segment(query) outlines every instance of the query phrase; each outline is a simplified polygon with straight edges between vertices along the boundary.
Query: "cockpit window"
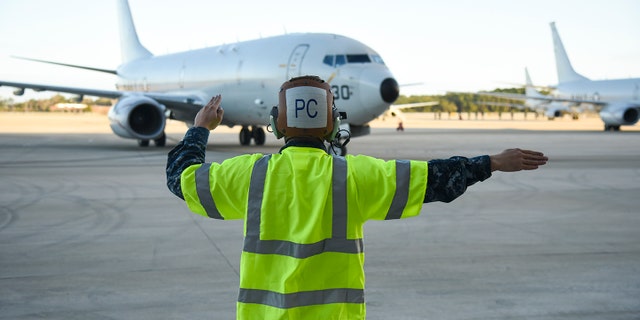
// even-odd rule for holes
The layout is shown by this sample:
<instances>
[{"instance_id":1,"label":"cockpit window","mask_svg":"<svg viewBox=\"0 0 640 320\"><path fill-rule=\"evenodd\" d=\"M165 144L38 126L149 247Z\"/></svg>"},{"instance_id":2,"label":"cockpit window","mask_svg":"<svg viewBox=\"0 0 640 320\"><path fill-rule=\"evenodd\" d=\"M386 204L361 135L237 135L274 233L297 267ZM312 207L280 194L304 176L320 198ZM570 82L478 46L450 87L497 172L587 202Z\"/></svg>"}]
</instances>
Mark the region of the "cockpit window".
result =
<instances>
[{"instance_id":1,"label":"cockpit window","mask_svg":"<svg viewBox=\"0 0 640 320\"><path fill-rule=\"evenodd\" d=\"M382 58L380 57L382 56L376 55L372 55L372 58L375 63L383 64L383 65L385 64Z\"/></svg>"},{"instance_id":2,"label":"cockpit window","mask_svg":"<svg viewBox=\"0 0 640 320\"><path fill-rule=\"evenodd\" d=\"M335 55L326 55L324 58L323 63L328 65L330 66L334 66Z\"/></svg>"},{"instance_id":3,"label":"cockpit window","mask_svg":"<svg viewBox=\"0 0 640 320\"><path fill-rule=\"evenodd\" d=\"M375 63L384 64L384 62L379 55L373 55L369 56L368 54L351 54L345 55L339 54L337 55L326 55L323 60L324 64L334 67L338 67L345 64L350 63L348 64L355 63L371 63L371 62Z\"/></svg>"},{"instance_id":4,"label":"cockpit window","mask_svg":"<svg viewBox=\"0 0 640 320\"><path fill-rule=\"evenodd\" d=\"M351 55L347 55L347 59L348 63L366 63L371 62L371 60L368 55L364 54L349 54Z\"/></svg>"}]
</instances>

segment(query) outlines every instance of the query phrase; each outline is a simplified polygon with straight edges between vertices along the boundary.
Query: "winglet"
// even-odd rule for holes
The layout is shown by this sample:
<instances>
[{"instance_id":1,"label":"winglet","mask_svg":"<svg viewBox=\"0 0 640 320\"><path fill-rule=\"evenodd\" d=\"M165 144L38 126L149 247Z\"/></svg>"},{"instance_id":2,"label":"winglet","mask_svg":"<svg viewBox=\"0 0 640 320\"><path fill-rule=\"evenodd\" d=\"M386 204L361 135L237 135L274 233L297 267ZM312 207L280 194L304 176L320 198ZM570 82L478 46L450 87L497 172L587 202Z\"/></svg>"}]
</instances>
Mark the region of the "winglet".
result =
<instances>
[{"instance_id":1,"label":"winglet","mask_svg":"<svg viewBox=\"0 0 640 320\"><path fill-rule=\"evenodd\" d=\"M154 55L146 49L139 41L135 27L130 10L130 8L127 0L118 0L119 18L119 25L121 48L122 63L125 63L144 58L152 57Z\"/></svg>"},{"instance_id":2,"label":"winglet","mask_svg":"<svg viewBox=\"0 0 640 320\"><path fill-rule=\"evenodd\" d=\"M558 83L565 83L575 81L580 81L589 80L589 79L577 73L573 68L571 64L562 42L555 26L555 21L550 23L552 33L552 37L554 45L554 49L556 64L557 71Z\"/></svg>"}]
</instances>

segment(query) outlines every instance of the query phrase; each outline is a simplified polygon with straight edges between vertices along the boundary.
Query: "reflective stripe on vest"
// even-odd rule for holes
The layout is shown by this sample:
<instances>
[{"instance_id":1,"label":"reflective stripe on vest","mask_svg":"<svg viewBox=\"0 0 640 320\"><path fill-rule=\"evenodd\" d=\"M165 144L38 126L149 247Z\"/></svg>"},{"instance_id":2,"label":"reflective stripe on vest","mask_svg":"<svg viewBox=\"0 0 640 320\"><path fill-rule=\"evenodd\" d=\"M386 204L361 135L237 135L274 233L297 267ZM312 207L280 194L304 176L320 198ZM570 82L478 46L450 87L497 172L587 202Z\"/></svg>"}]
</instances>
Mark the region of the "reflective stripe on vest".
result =
<instances>
[{"instance_id":1,"label":"reflective stripe on vest","mask_svg":"<svg viewBox=\"0 0 640 320\"><path fill-rule=\"evenodd\" d=\"M385 220L400 219L404 209L407 204L410 187L411 165L410 160L396 160L396 188L394 196Z\"/></svg>"},{"instance_id":2,"label":"reflective stripe on vest","mask_svg":"<svg viewBox=\"0 0 640 320\"><path fill-rule=\"evenodd\" d=\"M203 163L200 168L197 169L195 174L196 190L201 204L210 218L220 219L224 219L219 212L216 206L210 190L209 173L209 169L212 163Z\"/></svg>"},{"instance_id":3,"label":"reflective stripe on vest","mask_svg":"<svg viewBox=\"0 0 640 320\"><path fill-rule=\"evenodd\" d=\"M240 289L239 302L248 303L254 303L266 305L283 309L305 306L335 303L364 303L364 294L362 289L330 289L283 294L271 291L252 289Z\"/></svg>"},{"instance_id":4,"label":"reflective stripe on vest","mask_svg":"<svg viewBox=\"0 0 640 320\"><path fill-rule=\"evenodd\" d=\"M333 203L332 224L332 237L312 244L301 244L283 240L260 240L260 223L263 192L270 155L267 155L257 161L254 166L250 182L249 199L244 247L245 252L264 254L273 254L284 255L297 258L305 258L325 252L335 252L351 254L358 254L363 252L363 239L347 239L347 191L346 187L347 165L345 158L333 157L332 199ZM273 291L252 289L240 288L238 301L244 303L256 303L281 308L290 308L320 304L339 303L364 303L364 290L344 288L319 290L289 293L285 294Z\"/></svg>"}]
</instances>

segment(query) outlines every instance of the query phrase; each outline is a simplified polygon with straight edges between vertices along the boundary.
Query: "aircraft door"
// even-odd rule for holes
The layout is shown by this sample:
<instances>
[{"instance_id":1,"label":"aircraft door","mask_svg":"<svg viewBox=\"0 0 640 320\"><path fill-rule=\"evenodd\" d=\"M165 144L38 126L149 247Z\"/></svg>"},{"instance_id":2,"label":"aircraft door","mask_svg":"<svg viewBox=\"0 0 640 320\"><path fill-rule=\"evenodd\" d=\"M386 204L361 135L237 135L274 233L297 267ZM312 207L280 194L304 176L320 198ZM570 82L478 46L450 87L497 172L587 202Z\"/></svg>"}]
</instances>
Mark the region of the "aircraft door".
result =
<instances>
[{"instance_id":1,"label":"aircraft door","mask_svg":"<svg viewBox=\"0 0 640 320\"><path fill-rule=\"evenodd\" d=\"M309 48L309 44L301 44L296 46L292 52L289 58L287 69L286 79L291 79L289 78L300 76L301 74L301 67L303 59L305 55Z\"/></svg>"}]
</instances>

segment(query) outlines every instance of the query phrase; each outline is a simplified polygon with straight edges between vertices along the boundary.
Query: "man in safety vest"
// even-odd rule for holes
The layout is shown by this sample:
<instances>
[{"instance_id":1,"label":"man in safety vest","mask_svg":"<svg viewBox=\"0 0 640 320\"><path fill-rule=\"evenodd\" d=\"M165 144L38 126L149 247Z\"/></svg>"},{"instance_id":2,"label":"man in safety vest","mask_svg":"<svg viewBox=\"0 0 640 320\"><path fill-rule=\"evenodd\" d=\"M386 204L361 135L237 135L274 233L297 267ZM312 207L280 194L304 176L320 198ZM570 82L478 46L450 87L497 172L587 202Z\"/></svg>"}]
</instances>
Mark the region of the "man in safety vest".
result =
<instances>
[{"instance_id":1,"label":"man in safety vest","mask_svg":"<svg viewBox=\"0 0 640 320\"><path fill-rule=\"evenodd\" d=\"M205 163L205 151L210 131L219 126L224 113L220 95L215 96L195 117L194 126L187 131L184 138L169 154L167 166L167 185L172 192L186 201L187 206L195 213L217 219L245 219L244 244L241 256L240 285L237 307L237 319L323 319L365 319L364 280L363 224L368 220L398 219L418 216L424 203L438 201L450 202L465 192L468 186L488 178L496 170L508 172L536 169L549 160L542 153L528 150L509 149L495 155L470 158L458 157L433 161L383 160L363 155L331 156L325 148L324 141L333 141L338 131L340 117L333 104L333 96L327 83L315 76L303 76L284 82L279 93L279 105L271 111L271 126L277 138L284 137L286 144L276 155L249 154L237 156L218 163Z\"/></svg>"}]
</instances>

